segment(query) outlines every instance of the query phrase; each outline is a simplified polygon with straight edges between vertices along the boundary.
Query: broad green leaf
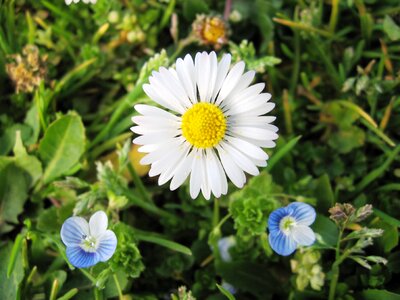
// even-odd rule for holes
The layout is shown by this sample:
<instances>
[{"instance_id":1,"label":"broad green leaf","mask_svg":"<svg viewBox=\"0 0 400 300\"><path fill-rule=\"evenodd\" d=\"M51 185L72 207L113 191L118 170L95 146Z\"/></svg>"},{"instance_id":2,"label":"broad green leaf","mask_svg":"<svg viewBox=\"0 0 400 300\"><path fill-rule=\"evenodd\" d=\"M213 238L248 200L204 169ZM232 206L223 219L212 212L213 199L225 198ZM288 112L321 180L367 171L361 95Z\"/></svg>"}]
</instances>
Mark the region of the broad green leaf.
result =
<instances>
[{"instance_id":1,"label":"broad green leaf","mask_svg":"<svg viewBox=\"0 0 400 300\"><path fill-rule=\"evenodd\" d=\"M388 253L394 248L396 247L399 241L399 236L397 227L387 223L383 221L378 221L380 222L374 223L371 225L375 228L380 228L384 230L384 231L383 235L379 238L375 240L378 246L383 252Z\"/></svg>"},{"instance_id":2,"label":"broad green leaf","mask_svg":"<svg viewBox=\"0 0 400 300\"><path fill-rule=\"evenodd\" d=\"M13 271L8 279L7 275L7 271L10 259L12 249L12 245L9 244L3 248L0 248L0 291L1 299L17 299L20 294L20 285L24 277L24 273L23 269L21 253L20 252L16 255Z\"/></svg>"},{"instance_id":3,"label":"broad green leaf","mask_svg":"<svg viewBox=\"0 0 400 300\"><path fill-rule=\"evenodd\" d=\"M207 13L209 9L207 3L203 0L185 0L183 3L183 16L188 20L193 21L195 18L197 14L206 13Z\"/></svg>"},{"instance_id":4,"label":"broad green leaf","mask_svg":"<svg viewBox=\"0 0 400 300\"><path fill-rule=\"evenodd\" d=\"M315 189L315 196L317 199L317 205L318 211L324 214L326 214L330 208L334 205L335 201L334 196L329 178L327 174L323 175L317 179L317 185Z\"/></svg>"},{"instance_id":5,"label":"broad green leaf","mask_svg":"<svg viewBox=\"0 0 400 300\"><path fill-rule=\"evenodd\" d=\"M315 221L312 225L313 230L321 237L324 243L330 246L336 246L337 241L338 237L338 229L334 223L334 222L329 219L329 218L322 215L317 215L317 217Z\"/></svg>"},{"instance_id":6,"label":"broad green leaf","mask_svg":"<svg viewBox=\"0 0 400 300\"><path fill-rule=\"evenodd\" d=\"M14 162L8 164L3 170L0 170L0 224L3 220L14 223L18 223L18 215L22 213L24 204L27 199L28 195L28 191L30 186L30 179L26 172L22 169L16 166Z\"/></svg>"},{"instance_id":7,"label":"broad green leaf","mask_svg":"<svg viewBox=\"0 0 400 300\"><path fill-rule=\"evenodd\" d=\"M389 37L392 41L396 41L400 39L400 26L396 24L393 20L389 15L385 15L385 18L383 24L383 29L384 31Z\"/></svg>"},{"instance_id":8,"label":"broad green leaf","mask_svg":"<svg viewBox=\"0 0 400 300\"><path fill-rule=\"evenodd\" d=\"M257 263L245 261L237 261L230 263L217 263L216 268L217 274L219 275L235 287L241 290L246 291L254 295L259 299L269 299L264 292L267 291L272 294L275 291L279 290L279 285L278 278L276 277L279 271L271 266L266 264ZM281 277L286 275L281 273Z\"/></svg>"},{"instance_id":9,"label":"broad green leaf","mask_svg":"<svg viewBox=\"0 0 400 300\"><path fill-rule=\"evenodd\" d=\"M43 178L44 183L48 183L54 179L67 173L77 164L85 149L85 132L83 124L80 117L75 114L70 114L62 117L51 124L46 131L44 136L39 145L39 154L46 166Z\"/></svg>"},{"instance_id":10,"label":"broad green leaf","mask_svg":"<svg viewBox=\"0 0 400 300\"><path fill-rule=\"evenodd\" d=\"M400 294L396 294L388 291L387 290L370 289L362 291L361 296L362 294L362 299L367 300L375 300L379 299L386 300L400 300Z\"/></svg>"}]
</instances>

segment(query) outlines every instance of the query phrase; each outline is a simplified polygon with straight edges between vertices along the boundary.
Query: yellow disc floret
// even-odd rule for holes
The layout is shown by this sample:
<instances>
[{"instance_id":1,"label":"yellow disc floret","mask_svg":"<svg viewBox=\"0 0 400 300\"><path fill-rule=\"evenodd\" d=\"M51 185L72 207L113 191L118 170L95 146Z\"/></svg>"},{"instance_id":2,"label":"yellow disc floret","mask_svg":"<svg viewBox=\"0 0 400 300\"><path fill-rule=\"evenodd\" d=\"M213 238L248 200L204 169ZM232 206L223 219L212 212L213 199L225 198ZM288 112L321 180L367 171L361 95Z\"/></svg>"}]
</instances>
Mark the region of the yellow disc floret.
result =
<instances>
[{"instance_id":1,"label":"yellow disc floret","mask_svg":"<svg viewBox=\"0 0 400 300\"><path fill-rule=\"evenodd\" d=\"M198 148L209 148L217 145L224 136L226 131L226 119L221 109L214 104L201 102L194 105L183 114L182 119L182 129L183 135L190 144Z\"/></svg>"}]
</instances>

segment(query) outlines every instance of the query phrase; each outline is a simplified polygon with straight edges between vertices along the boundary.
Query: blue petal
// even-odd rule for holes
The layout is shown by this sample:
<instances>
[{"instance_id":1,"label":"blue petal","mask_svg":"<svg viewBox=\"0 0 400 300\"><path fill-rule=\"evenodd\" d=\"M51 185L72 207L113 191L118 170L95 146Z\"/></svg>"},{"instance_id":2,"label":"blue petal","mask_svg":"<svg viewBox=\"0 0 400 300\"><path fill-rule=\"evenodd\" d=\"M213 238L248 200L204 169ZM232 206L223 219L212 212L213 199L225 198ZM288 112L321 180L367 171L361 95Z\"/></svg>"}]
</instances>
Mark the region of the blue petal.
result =
<instances>
[{"instance_id":1,"label":"blue petal","mask_svg":"<svg viewBox=\"0 0 400 300\"><path fill-rule=\"evenodd\" d=\"M99 256L97 253L87 252L83 250L80 246L73 246L71 247L67 247L66 252L67 257L70 263L74 266L78 268L87 268L92 266L98 263L99 261Z\"/></svg>"},{"instance_id":2,"label":"blue petal","mask_svg":"<svg viewBox=\"0 0 400 300\"><path fill-rule=\"evenodd\" d=\"M291 254L296 250L297 244L291 236L288 236L279 231L279 232L272 234L269 235L269 242L271 247L274 251L280 255L285 256L287 256Z\"/></svg>"},{"instance_id":3,"label":"blue petal","mask_svg":"<svg viewBox=\"0 0 400 300\"><path fill-rule=\"evenodd\" d=\"M63 242L67 247L79 245L84 238L84 236L88 236L89 234L89 226L86 220L80 217L71 217L66 220L62 226L60 234Z\"/></svg>"},{"instance_id":4,"label":"blue petal","mask_svg":"<svg viewBox=\"0 0 400 300\"><path fill-rule=\"evenodd\" d=\"M227 262L231 261L232 259L230 254L229 251L230 248L235 245L235 238L232 236L227 236L229 237L225 237L218 240L218 247L219 251L222 261Z\"/></svg>"},{"instance_id":5,"label":"blue petal","mask_svg":"<svg viewBox=\"0 0 400 300\"><path fill-rule=\"evenodd\" d=\"M116 249L117 244L117 240L116 236L113 231L109 230L107 230L99 239L99 244L97 249L97 253L99 257L99 260L104 262L105 261L109 260L113 255Z\"/></svg>"},{"instance_id":6,"label":"blue petal","mask_svg":"<svg viewBox=\"0 0 400 300\"><path fill-rule=\"evenodd\" d=\"M270 234L278 233L280 230L279 225L282 218L290 214L290 213L286 207L282 207L277 209L270 214L268 221L268 227Z\"/></svg>"},{"instance_id":7,"label":"blue petal","mask_svg":"<svg viewBox=\"0 0 400 300\"><path fill-rule=\"evenodd\" d=\"M294 202L289 205L288 208L293 210L292 216L296 219L296 222L301 225L309 226L314 222L316 217L316 213L314 208L308 204L300 202Z\"/></svg>"}]
</instances>

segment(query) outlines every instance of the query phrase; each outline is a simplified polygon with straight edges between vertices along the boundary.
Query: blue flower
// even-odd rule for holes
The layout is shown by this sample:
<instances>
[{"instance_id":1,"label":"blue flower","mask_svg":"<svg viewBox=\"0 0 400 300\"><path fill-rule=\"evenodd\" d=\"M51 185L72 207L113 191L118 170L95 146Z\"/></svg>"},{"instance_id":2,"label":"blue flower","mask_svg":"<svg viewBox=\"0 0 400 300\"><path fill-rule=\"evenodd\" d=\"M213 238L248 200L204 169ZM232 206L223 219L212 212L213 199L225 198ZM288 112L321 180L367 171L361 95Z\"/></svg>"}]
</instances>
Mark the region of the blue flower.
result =
<instances>
[{"instance_id":1,"label":"blue flower","mask_svg":"<svg viewBox=\"0 0 400 300\"><path fill-rule=\"evenodd\" d=\"M106 214L102 211L98 211L90 217L89 224L83 217L71 217L66 220L62 226L61 231L61 238L63 242L67 247L66 252L67 257L70 263L76 267L81 268L88 268L100 262L104 262L110 259L114 253L117 245L117 238L113 231L107 230L108 224L108 219Z\"/></svg>"},{"instance_id":2,"label":"blue flower","mask_svg":"<svg viewBox=\"0 0 400 300\"><path fill-rule=\"evenodd\" d=\"M272 212L268 220L269 236L269 242L273 250L277 253L284 256L292 254L296 249L298 245L305 246L311 246L315 241L315 234L309 226L315 221L316 213L313 207L307 204L299 202L294 202L287 206L278 209Z\"/></svg>"},{"instance_id":3,"label":"blue flower","mask_svg":"<svg viewBox=\"0 0 400 300\"><path fill-rule=\"evenodd\" d=\"M236 242L234 236L227 236L229 237L224 237L218 240L218 247L219 251L222 261L226 262L230 262L232 260L231 256L229 252L230 248L236 244Z\"/></svg>"}]
</instances>

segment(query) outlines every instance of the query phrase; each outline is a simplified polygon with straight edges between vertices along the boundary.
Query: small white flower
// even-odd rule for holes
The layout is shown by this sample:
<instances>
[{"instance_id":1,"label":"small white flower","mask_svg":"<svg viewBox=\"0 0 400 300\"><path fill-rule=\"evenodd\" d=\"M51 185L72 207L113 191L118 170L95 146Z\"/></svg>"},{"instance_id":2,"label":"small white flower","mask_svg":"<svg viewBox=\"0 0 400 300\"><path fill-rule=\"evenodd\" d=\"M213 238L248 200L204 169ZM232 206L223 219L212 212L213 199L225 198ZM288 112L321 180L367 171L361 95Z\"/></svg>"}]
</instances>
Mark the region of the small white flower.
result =
<instances>
[{"instance_id":1,"label":"small white flower","mask_svg":"<svg viewBox=\"0 0 400 300\"><path fill-rule=\"evenodd\" d=\"M143 89L150 98L170 111L147 105L136 105L135 109L142 115L131 118L138 125L130 129L140 135L133 142L142 146L138 151L148 153L141 161L142 164L151 164L149 176L160 176L158 182L161 186L171 179L170 190L176 190L190 174L190 196L195 199L201 190L207 200L212 192L217 198L227 193L228 187L226 175L240 189L246 181L245 172L255 176L259 174L258 167L266 167L268 156L261 147L271 148L275 146L274 140L278 138L278 128L270 124L276 117L264 115L273 109L276 104L269 102L271 95L267 93L262 93L265 83L250 85L255 75L254 71L243 73L246 65L241 60L230 69L231 58L229 54L223 56L218 64L216 52L206 53L196 53L195 62L190 55L176 61L176 69L162 67L149 78L150 84L143 85Z\"/></svg>"},{"instance_id":2,"label":"small white flower","mask_svg":"<svg viewBox=\"0 0 400 300\"><path fill-rule=\"evenodd\" d=\"M72 3L77 3L81 0L65 0L65 2L68 6L69 5ZM97 0L82 0L82 2L87 4L92 3L90 4L95 4Z\"/></svg>"}]
</instances>

